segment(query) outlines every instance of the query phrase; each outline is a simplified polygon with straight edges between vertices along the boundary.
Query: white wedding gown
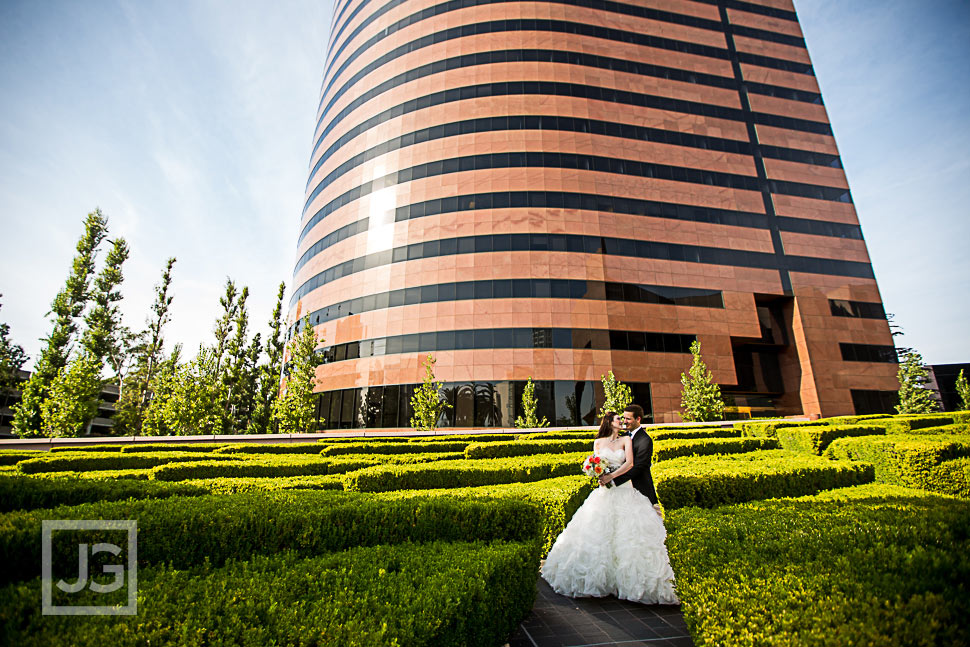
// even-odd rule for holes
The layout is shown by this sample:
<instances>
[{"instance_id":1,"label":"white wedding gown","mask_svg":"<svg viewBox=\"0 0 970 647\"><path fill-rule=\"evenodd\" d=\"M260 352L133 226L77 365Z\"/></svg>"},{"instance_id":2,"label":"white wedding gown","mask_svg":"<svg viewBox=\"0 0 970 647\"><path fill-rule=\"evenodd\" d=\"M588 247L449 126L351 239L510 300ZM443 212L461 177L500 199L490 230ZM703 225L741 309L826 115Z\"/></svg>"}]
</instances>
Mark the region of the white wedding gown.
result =
<instances>
[{"instance_id":1,"label":"white wedding gown","mask_svg":"<svg viewBox=\"0 0 970 647\"><path fill-rule=\"evenodd\" d=\"M605 596L610 595L645 604L680 604L673 585L674 577L665 545L666 531L661 518L648 499L628 481L617 487L597 487L576 512L552 547L541 570L542 576L557 593L571 597ZM623 450L604 449L597 452L614 469L623 464L626 455Z\"/></svg>"}]
</instances>

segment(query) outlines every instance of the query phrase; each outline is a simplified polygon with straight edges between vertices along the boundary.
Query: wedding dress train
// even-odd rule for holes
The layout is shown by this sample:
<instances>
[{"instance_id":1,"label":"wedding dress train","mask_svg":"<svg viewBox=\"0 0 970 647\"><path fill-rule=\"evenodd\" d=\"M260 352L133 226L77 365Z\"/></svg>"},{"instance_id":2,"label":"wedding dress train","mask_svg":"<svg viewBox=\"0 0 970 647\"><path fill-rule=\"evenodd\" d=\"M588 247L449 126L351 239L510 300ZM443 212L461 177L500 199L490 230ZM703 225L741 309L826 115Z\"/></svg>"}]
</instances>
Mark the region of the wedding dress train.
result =
<instances>
[{"instance_id":1,"label":"wedding dress train","mask_svg":"<svg viewBox=\"0 0 970 647\"><path fill-rule=\"evenodd\" d=\"M616 487L599 487L591 493L569 522L552 547L541 570L542 576L558 594L574 597L603 596L613 595L619 598L647 604L680 604L673 585L674 577L665 545L666 531L661 518L648 498L632 487L632 483L628 481ZM597 453L615 469L624 463L625 451L605 449Z\"/></svg>"}]
</instances>

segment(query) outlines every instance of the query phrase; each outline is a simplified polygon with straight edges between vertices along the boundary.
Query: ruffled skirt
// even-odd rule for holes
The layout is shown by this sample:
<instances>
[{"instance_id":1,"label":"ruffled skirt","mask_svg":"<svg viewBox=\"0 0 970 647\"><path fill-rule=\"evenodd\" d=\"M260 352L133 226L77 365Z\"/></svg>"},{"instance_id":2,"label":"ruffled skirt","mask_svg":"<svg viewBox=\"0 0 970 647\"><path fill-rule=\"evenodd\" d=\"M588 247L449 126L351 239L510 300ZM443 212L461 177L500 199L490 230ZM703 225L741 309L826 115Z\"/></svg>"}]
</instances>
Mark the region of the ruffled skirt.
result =
<instances>
[{"instance_id":1,"label":"ruffled skirt","mask_svg":"<svg viewBox=\"0 0 970 647\"><path fill-rule=\"evenodd\" d=\"M665 544L666 531L661 518L647 498L627 482L614 488L600 487L593 491L571 519L552 547L541 570L542 576L557 593L571 597L600 597L610 595L645 604L680 604L674 589L674 577Z\"/></svg>"}]
</instances>

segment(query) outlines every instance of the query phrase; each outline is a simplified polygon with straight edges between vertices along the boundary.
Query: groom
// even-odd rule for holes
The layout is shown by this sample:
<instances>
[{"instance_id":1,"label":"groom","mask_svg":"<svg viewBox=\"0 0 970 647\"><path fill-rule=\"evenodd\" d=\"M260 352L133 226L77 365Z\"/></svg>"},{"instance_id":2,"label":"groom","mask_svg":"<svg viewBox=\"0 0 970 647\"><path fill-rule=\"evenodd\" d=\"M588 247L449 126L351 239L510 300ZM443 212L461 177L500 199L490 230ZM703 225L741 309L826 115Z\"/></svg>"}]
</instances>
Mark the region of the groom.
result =
<instances>
[{"instance_id":1,"label":"groom","mask_svg":"<svg viewBox=\"0 0 970 647\"><path fill-rule=\"evenodd\" d=\"M611 480L617 486L631 479L633 487L649 499L659 513L658 500L651 473L651 466L653 450L653 442L641 423L643 412L641 407L635 404L631 404L625 408L622 417L622 426L629 431L632 440L634 464L632 468L614 479L611 474L605 474L599 479L602 484L608 484Z\"/></svg>"}]
</instances>

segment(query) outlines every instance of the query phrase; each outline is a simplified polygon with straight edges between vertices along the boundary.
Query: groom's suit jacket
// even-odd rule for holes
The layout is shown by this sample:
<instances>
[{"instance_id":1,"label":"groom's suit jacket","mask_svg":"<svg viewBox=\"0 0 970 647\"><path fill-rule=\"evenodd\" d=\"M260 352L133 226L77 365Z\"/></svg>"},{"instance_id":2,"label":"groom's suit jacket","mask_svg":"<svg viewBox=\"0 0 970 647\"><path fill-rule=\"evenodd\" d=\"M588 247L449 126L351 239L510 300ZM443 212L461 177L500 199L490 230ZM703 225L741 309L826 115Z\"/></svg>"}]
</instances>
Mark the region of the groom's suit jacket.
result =
<instances>
[{"instance_id":1,"label":"groom's suit jacket","mask_svg":"<svg viewBox=\"0 0 970 647\"><path fill-rule=\"evenodd\" d=\"M651 468L653 449L653 441L642 426L631 433L633 449L633 468L612 480L617 486L628 480L632 481L633 487L649 499L653 504L657 504L658 500L651 473Z\"/></svg>"}]
</instances>

